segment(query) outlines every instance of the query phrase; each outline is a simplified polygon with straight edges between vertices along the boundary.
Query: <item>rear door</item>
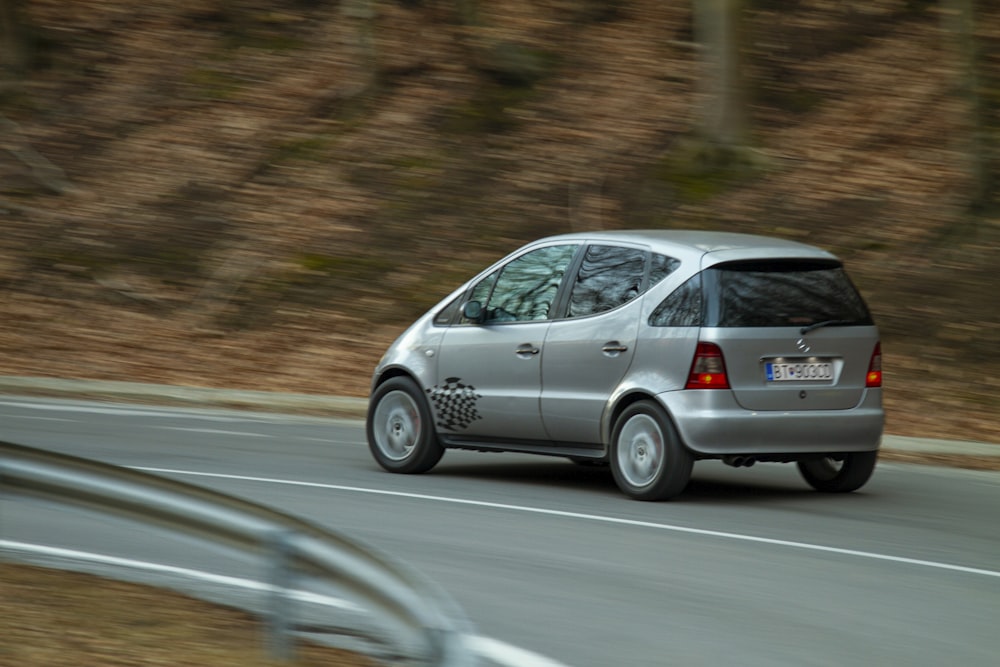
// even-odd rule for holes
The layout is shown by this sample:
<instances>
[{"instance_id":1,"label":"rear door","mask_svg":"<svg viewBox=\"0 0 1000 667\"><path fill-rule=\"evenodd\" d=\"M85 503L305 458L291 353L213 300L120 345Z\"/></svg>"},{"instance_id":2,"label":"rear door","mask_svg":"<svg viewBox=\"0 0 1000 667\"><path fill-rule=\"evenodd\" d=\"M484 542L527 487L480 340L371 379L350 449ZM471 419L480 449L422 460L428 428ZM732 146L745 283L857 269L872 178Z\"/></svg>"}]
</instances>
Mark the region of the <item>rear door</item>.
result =
<instances>
[{"instance_id":1,"label":"rear door","mask_svg":"<svg viewBox=\"0 0 1000 667\"><path fill-rule=\"evenodd\" d=\"M547 432L552 440L564 443L600 443L600 420L609 397L628 369L634 356L639 319L637 298L648 281L646 277L648 250L638 247L595 244L588 247L568 286L568 295L562 318L552 322L547 333L542 364L542 387L541 408Z\"/></svg>"},{"instance_id":2,"label":"rear door","mask_svg":"<svg viewBox=\"0 0 1000 667\"><path fill-rule=\"evenodd\" d=\"M840 410L855 407L864 395L867 371L879 336L866 306L839 263L834 260L781 260L733 262L717 265L703 272L703 288L707 306L701 339L717 343L723 351L729 381L738 404L749 410Z\"/></svg>"}]
</instances>

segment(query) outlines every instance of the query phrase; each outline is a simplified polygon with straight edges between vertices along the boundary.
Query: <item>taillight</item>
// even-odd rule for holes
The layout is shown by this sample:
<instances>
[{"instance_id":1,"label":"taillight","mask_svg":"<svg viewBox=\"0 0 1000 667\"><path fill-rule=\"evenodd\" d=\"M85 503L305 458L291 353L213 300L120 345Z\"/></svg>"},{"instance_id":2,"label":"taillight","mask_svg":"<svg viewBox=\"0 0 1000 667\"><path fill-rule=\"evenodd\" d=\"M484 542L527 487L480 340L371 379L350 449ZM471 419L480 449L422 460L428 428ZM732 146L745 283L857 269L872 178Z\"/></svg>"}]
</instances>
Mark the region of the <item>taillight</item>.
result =
<instances>
[{"instance_id":1,"label":"taillight","mask_svg":"<svg viewBox=\"0 0 1000 667\"><path fill-rule=\"evenodd\" d=\"M880 342L877 342L871 358L866 378L866 382L865 386L869 388L876 388L882 386L882 360Z\"/></svg>"},{"instance_id":2,"label":"taillight","mask_svg":"<svg viewBox=\"0 0 1000 667\"><path fill-rule=\"evenodd\" d=\"M685 389L728 389L729 385L722 351L715 343L699 342L694 357Z\"/></svg>"}]
</instances>

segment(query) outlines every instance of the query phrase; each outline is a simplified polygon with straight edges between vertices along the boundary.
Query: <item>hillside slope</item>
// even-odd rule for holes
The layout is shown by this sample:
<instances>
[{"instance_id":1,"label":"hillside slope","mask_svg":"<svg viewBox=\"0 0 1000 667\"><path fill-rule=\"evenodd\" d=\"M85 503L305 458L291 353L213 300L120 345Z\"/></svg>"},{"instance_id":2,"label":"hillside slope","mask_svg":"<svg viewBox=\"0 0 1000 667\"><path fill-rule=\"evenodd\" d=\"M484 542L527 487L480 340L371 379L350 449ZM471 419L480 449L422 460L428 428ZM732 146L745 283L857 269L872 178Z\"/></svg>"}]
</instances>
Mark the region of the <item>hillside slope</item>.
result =
<instances>
[{"instance_id":1,"label":"hillside slope","mask_svg":"<svg viewBox=\"0 0 1000 667\"><path fill-rule=\"evenodd\" d=\"M960 70L954 43L933 3L875 0L859 10L820 0L752 3L745 26L756 157L746 169L721 168L693 150L687 138L696 123L699 72L686 4L644 0L499 0L481 4L478 25L464 25L444 0L379 1L374 19L350 15L333 0L151 0L140 7L126 0L31 0L25 16L33 31L33 66L23 83L0 94L0 113L7 119L0 156L0 373L365 395L371 369L387 343L415 316L484 264L534 237L569 230L632 227L721 229L779 235L819 244L844 257L883 330L890 432L1000 441L1000 301L995 268L1000 240L998 217L968 217L970 116L956 84ZM1000 44L1000 10L979 19L978 34L987 45Z\"/></svg>"}]
</instances>

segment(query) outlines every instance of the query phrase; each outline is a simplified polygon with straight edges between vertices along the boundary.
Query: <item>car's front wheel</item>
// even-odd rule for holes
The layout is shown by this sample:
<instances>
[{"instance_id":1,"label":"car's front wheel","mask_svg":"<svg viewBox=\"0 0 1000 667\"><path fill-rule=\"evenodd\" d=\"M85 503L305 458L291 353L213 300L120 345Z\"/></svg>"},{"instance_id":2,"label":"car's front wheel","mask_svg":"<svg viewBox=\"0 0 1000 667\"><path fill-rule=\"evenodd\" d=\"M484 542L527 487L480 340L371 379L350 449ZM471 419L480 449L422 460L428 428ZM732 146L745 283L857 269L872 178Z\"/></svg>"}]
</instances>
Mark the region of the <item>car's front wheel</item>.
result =
<instances>
[{"instance_id":1,"label":"car's front wheel","mask_svg":"<svg viewBox=\"0 0 1000 667\"><path fill-rule=\"evenodd\" d=\"M691 476L694 460L691 454L682 444L672 423L662 408L653 401L645 400L636 402L625 409L616 422L612 434L610 461L612 473L618 487L627 495L638 500L663 500L679 494L687 485Z\"/></svg>"},{"instance_id":2,"label":"car's front wheel","mask_svg":"<svg viewBox=\"0 0 1000 667\"><path fill-rule=\"evenodd\" d=\"M429 407L426 399L416 383L408 377L395 377L388 380L377 388L371 397L366 424L366 433L370 451L377 462L388 471L399 473L422 473L432 469L441 458L444 452L435 432Z\"/></svg>"},{"instance_id":3,"label":"car's front wheel","mask_svg":"<svg viewBox=\"0 0 1000 667\"><path fill-rule=\"evenodd\" d=\"M799 471L807 483L818 491L837 493L851 492L860 488L870 479L876 465L878 455L877 451L847 453L842 455L800 460L797 464Z\"/></svg>"}]
</instances>

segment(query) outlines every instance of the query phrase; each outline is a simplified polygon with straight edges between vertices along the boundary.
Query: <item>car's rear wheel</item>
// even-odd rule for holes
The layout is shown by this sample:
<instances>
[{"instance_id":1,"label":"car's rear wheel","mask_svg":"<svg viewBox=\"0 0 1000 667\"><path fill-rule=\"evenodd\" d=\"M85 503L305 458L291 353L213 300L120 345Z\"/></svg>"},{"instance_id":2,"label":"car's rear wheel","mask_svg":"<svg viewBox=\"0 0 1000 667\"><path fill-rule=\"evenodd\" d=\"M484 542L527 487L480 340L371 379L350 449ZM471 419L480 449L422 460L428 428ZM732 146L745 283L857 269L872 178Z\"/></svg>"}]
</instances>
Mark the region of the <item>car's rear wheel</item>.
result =
<instances>
[{"instance_id":1,"label":"car's rear wheel","mask_svg":"<svg viewBox=\"0 0 1000 667\"><path fill-rule=\"evenodd\" d=\"M626 495L639 500L663 500L679 494L688 485L693 467L694 458L682 444L671 421L660 406L652 401L645 400L636 402L625 409L616 422L612 434L610 461L612 473L617 485Z\"/></svg>"},{"instance_id":2,"label":"car's rear wheel","mask_svg":"<svg viewBox=\"0 0 1000 667\"><path fill-rule=\"evenodd\" d=\"M444 451L435 433L428 403L416 383L408 377L396 377L388 380L377 388L371 397L366 426L366 433L370 451L377 462L388 471L400 473L422 473L432 469L441 458Z\"/></svg>"},{"instance_id":3,"label":"car's rear wheel","mask_svg":"<svg viewBox=\"0 0 1000 667\"><path fill-rule=\"evenodd\" d=\"M859 489L869 480L875 468L878 456L877 450L867 452L854 452L835 456L800 460L797 464L799 471L807 483L818 491L838 493L849 492Z\"/></svg>"}]
</instances>

